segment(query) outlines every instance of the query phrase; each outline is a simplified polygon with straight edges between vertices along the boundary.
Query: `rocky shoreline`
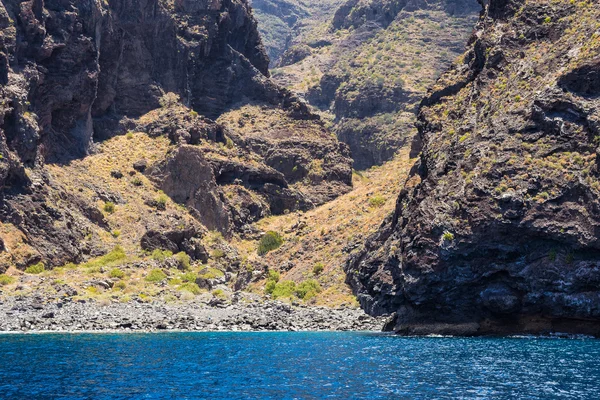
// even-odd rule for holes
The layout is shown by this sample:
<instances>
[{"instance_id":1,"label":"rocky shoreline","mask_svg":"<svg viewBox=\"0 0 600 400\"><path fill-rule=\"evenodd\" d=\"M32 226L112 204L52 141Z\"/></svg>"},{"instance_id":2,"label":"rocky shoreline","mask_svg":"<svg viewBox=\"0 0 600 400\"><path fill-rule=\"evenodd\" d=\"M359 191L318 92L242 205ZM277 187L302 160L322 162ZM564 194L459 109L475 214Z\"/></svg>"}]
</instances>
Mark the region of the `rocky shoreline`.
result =
<instances>
[{"instance_id":1,"label":"rocky shoreline","mask_svg":"<svg viewBox=\"0 0 600 400\"><path fill-rule=\"evenodd\" d=\"M156 301L151 303L134 301L123 303L118 302L104 303L91 300L45 302L39 297L16 297L0 300L0 332L27 332L50 331L60 332L103 331L153 331L166 330L191 331L380 331L385 322L383 318L372 318L359 309L346 308L334 309L301 305L292 305L277 301L263 301L246 297L236 298L230 303L223 302L209 305L198 302L179 303L169 304Z\"/></svg>"}]
</instances>

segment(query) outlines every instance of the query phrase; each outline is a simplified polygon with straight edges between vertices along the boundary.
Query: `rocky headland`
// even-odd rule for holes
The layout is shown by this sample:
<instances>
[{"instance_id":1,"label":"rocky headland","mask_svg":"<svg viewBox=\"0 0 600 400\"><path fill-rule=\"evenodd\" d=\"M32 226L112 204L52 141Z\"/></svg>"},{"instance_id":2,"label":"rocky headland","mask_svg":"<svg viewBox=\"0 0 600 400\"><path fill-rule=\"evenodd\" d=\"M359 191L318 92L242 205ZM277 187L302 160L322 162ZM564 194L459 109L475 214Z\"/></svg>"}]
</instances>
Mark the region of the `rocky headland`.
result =
<instances>
[{"instance_id":1,"label":"rocky headland","mask_svg":"<svg viewBox=\"0 0 600 400\"><path fill-rule=\"evenodd\" d=\"M347 277L364 309L372 315L395 313L395 321L387 328L402 334L440 333L465 335L566 332L600 335L599 182L598 160L600 73L599 7L596 1L529 1L493 0L482 3L484 10L465 54L439 79L422 102L418 122L419 133L412 152L420 156L398 198L395 211L361 249L354 252L346 266Z\"/></svg>"}]
</instances>

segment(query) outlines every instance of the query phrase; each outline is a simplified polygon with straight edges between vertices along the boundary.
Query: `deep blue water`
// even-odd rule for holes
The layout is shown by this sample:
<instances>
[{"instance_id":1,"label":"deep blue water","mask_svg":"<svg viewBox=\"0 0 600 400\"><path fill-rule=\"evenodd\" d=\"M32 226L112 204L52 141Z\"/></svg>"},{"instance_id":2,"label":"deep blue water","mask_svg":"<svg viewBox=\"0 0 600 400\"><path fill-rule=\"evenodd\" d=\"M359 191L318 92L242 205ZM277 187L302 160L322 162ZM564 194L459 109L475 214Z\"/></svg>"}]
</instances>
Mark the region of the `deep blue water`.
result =
<instances>
[{"instance_id":1,"label":"deep blue water","mask_svg":"<svg viewBox=\"0 0 600 400\"><path fill-rule=\"evenodd\" d=\"M591 339L495 338L406 338L363 333L151 333L147 334L0 334L0 399L250 399L315 399L319 398L352 399L600 399L600 341Z\"/></svg>"}]
</instances>

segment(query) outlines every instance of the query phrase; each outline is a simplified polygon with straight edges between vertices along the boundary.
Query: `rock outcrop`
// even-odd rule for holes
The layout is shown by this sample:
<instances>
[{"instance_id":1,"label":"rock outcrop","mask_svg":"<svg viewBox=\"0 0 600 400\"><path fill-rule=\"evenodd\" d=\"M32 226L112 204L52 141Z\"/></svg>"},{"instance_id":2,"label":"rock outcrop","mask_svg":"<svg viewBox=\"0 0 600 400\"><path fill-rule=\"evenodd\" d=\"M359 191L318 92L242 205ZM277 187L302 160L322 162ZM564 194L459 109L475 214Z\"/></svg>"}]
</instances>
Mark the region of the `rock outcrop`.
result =
<instances>
[{"instance_id":1,"label":"rock outcrop","mask_svg":"<svg viewBox=\"0 0 600 400\"><path fill-rule=\"evenodd\" d=\"M414 152L421 155L397 202L397 208L360 252L353 253L346 267L348 278L365 310L374 315L396 313L389 328L400 333L419 334L435 333L472 335L491 334L568 332L600 335L600 223L598 171L600 49L599 32L600 9L596 1L535 1L491 0L485 3L485 9L464 57L439 79L421 106Z\"/></svg>"},{"instance_id":2,"label":"rock outcrop","mask_svg":"<svg viewBox=\"0 0 600 400\"><path fill-rule=\"evenodd\" d=\"M336 4L336 8L322 9L329 14L322 24L310 25L303 16L288 41L286 52L280 57L273 74L277 81L298 91L313 105L330 116L334 132L340 140L349 145L356 169L360 170L387 162L403 147L410 145L418 104L426 94L427 89L463 50L467 39L477 19L480 7L476 0L437 0L433 1L409 0L385 0L367 1L351 0Z\"/></svg>"},{"instance_id":3,"label":"rock outcrop","mask_svg":"<svg viewBox=\"0 0 600 400\"><path fill-rule=\"evenodd\" d=\"M41 260L48 266L62 265L70 261L78 262L107 251L104 242L86 240L99 229L109 233L112 228L95 202L108 203L105 213L111 213L114 206L128 206L128 196L112 187L131 182L132 187L145 188L144 183L136 173L143 173L176 202L188 207L154 224L151 215L165 205L146 197L145 226L151 230L183 216L187 211L208 228L226 233L272 213L311 207L324 201L317 188L313 197L287 187L293 181L268 165L266 154L256 154L244 138L209 119L217 117L237 104L251 102L278 110L291 120L321 126L317 116L310 112L306 104L270 80L267 57L247 0L148 0L104 1L6 0L0 6L0 221L17 229L28 249L18 262L9 248L11 263L21 268ZM89 170L90 180L67 183L48 171L48 166L65 167L97 151L97 144L118 135L143 132L153 138L168 137L173 149L159 159L136 161L128 179L122 170L113 170L109 181L100 177L100 171ZM254 180L264 184L219 181L216 164L229 155L238 163L238 170L254 171ZM240 206L225 196L225 189L238 185L240 190L261 191L259 197ZM348 173L341 177L334 168L331 178L347 189L351 183L350 160L342 149L335 148ZM143 195L149 197L152 186ZM117 148L115 157L123 156Z\"/></svg>"}]
</instances>

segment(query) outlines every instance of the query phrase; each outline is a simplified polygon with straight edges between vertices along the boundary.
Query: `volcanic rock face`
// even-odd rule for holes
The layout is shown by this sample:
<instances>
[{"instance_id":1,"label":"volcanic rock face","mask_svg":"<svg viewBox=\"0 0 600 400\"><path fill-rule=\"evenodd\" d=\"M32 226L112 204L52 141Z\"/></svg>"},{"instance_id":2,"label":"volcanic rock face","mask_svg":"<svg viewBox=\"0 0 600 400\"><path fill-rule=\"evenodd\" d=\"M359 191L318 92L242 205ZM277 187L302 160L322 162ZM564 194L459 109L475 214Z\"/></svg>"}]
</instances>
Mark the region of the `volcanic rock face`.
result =
<instances>
[{"instance_id":1,"label":"volcanic rock face","mask_svg":"<svg viewBox=\"0 0 600 400\"><path fill-rule=\"evenodd\" d=\"M107 125L106 118L137 117L159 106L159 100L165 92L177 92L184 102L204 115L215 115L247 90L260 98L277 98L276 88L265 88L268 62L256 30L256 24L243 1L225 1L203 2L177 1L174 6L163 0L138 0L99 2L89 0L64 2L35 0L25 1L4 1L0 9L2 19L2 66L3 129L8 149L26 165L34 165L37 154L59 160L87 152L96 128L100 137Z\"/></svg>"},{"instance_id":2,"label":"volcanic rock face","mask_svg":"<svg viewBox=\"0 0 600 400\"><path fill-rule=\"evenodd\" d=\"M419 136L414 153L422 153L397 202L397 209L360 251L352 255L346 267L348 278L365 310L372 314L397 313L390 329L404 333L478 334L555 331L600 334L600 230L598 147L600 132L600 39L600 10L595 2L491 0L487 5L463 59L442 76L423 103L419 117Z\"/></svg>"},{"instance_id":3,"label":"volcanic rock face","mask_svg":"<svg viewBox=\"0 0 600 400\"><path fill-rule=\"evenodd\" d=\"M107 1L7 0L0 4L0 216L0 221L20 230L19 236L34 250L21 261L10 261L20 267L39 261L51 266L100 254L106 250L100 242L83 244L92 231L112 229L98 207L80 195L92 187L92 200L126 206L127 198L92 168L89 181L68 185L48 172L48 165L64 166L95 152L95 143L124 133L143 132L153 138L168 137L173 150L163 159L152 160L146 171L135 165L131 175L142 172L175 201L189 207L189 213L208 228L227 233L268 214L310 207L328 198L318 193L308 198L296 189L288 189L289 178L266 165L266 155L255 154L245 139L208 119L217 117L238 102L252 102L276 109L291 120L322 127L317 116L309 112L306 104L268 79L268 60L249 6L245 0L111 0ZM226 156L241 164L238 169L254 171L254 183L219 181L215 165ZM351 183L350 160L345 149L332 147L346 167L334 166L326 181L334 181L342 194ZM225 196L224 191L237 184L245 200L241 206ZM127 180L122 171L114 170L111 177L122 182ZM149 198L147 211L150 216L157 203ZM140 177L130 178L136 187L145 187ZM247 190L261 192L253 201L249 201Z\"/></svg>"}]
</instances>

